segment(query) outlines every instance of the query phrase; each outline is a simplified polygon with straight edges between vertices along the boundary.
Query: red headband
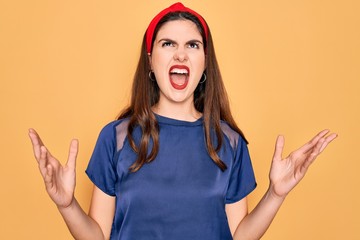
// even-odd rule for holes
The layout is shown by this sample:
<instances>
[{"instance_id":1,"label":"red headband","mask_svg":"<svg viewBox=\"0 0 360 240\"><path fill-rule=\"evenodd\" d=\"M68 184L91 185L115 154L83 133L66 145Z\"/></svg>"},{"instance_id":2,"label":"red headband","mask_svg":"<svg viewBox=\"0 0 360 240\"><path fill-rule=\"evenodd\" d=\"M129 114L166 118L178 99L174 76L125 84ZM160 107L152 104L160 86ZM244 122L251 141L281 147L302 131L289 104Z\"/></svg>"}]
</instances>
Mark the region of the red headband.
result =
<instances>
[{"instance_id":1,"label":"red headband","mask_svg":"<svg viewBox=\"0 0 360 240\"><path fill-rule=\"evenodd\" d=\"M173 12L187 12L197 17L203 27L206 39L207 41L208 35L208 28L206 23L202 16L200 15L196 12L189 8L185 7L182 3L178 2L163 10L155 16L148 26L146 33L146 45L147 51L150 55L152 48L152 41L154 32L156 27L161 19L167 14Z\"/></svg>"}]
</instances>

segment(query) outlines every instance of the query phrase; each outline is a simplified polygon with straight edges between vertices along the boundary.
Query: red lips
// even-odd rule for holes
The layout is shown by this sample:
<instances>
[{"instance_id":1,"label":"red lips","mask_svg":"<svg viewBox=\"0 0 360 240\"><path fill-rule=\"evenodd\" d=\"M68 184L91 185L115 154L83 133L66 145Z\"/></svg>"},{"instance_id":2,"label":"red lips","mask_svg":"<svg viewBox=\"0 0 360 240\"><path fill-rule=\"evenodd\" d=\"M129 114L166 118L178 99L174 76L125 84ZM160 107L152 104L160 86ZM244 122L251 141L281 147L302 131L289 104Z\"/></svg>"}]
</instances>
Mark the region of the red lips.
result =
<instances>
[{"instance_id":1,"label":"red lips","mask_svg":"<svg viewBox=\"0 0 360 240\"><path fill-rule=\"evenodd\" d=\"M188 67L183 65L175 65L170 68L169 73L170 82L174 89L181 90L185 88L186 88L187 84L188 84L190 71Z\"/></svg>"}]
</instances>

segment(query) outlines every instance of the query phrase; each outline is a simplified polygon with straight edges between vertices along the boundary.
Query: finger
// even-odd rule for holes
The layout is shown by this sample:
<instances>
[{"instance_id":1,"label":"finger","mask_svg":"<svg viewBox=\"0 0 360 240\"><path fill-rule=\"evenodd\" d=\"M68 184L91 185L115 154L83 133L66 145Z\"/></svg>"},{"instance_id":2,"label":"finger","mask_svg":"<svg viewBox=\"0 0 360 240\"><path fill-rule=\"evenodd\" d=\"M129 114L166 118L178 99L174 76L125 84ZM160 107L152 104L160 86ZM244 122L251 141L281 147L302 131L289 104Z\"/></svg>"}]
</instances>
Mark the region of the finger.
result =
<instances>
[{"instance_id":1,"label":"finger","mask_svg":"<svg viewBox=\"0 0 360 240\"><path fill-rule=\"evenodd\" d=\"M321 146L320 151L319 149L320 153L326 148L328 144L332 142L335 138L337 138L338 135L335 133L334 133L330 135L325 138L325 140Z\"/></svg>"},{"instance_id":2,"label":"finger","mask_svg":"<svg viewBox=\"0 0 360 240\"><path fill-rule=\"evenodd\" d=\"M44 144L40 144L42 143L37 134L35 130L33 129L29 129L29 134L28 132L31 142L32 142L33 150L34 155L37 161L39 160L41 152L40 147Z\"/></svg>"},{"instance_id":3,"label":"finger","mask_svg":"<svg viewBox=\"0 0 360 240\"><path fill-rule=\"evenodd\" d=\"M53 165L48 165L47 168L46 174L44 178L45 186L47 190L51 190L49 189L53 188L53 178L54 170L52 166Z\"/></svg>"},{"instance_id":4,"label":"finger","mask_svg":"<svg viewBox=\"0 0 360 240\"><path fill-rule=\"evenodd\" d=\"M279 135L276 140L275 149L273 157L273 160L281 160L282 158L282 154L284 146L284 136L280 135Z\"/></svg>"},{"instance_id":5,"label":"finger","mask_svg":"<svg viewBox=\"0 0 360 240\"><path fill-rule=\"evenodd\" d=\"M34 135L37 139L39 145L44 145L42 140L41 139L39 135L34 129L30 128L29 130L29 134L30 134Z\"/></svg>"},{"instance_id":6,"label":"finger","mask_svg":"<svg viewBox=\"0 0 360 240\"><path fill-rule=\"evenodd\" d=\"M327 129L325 130L324 130L320 132L308 142L305 144L300 148L299 149L300 151L305 153L312 149L322 137L323 137L330 131Z\"/></svg>"},{"instance_id":7,"label":"finger","mask_svg":"<svg viewBox=\"0 0 360 240\"><path fill-rule=\"evenodd\" d=\"M44 146L44 144L37 132L34 129L30 128L29 131L29 136L31 140L33 147L33 152L36 159L38 161L39 158L41 153L41 149L40 151L41 146Z\"/></svg>"},{"instance_id":8,"label":"finger","mask_svg":"<svg viewBox=\"0 0 360 240\"><path fill-rule=\"evenodd\" d=\"M40 151L40 156L38 161L39 165L39 169L43 177L44 179L47 173L47 161L48 163L47 158L47 151L45 147L46 146L41 146L40 150L41 152Z\"/></svg>"},{"instance_id":9,"label":"finger","mask_svg":"<svg viewBox=\"0 0 360 240\"><path fill-rule=\"evenodd\" d=\"M313 163L316 158L320 153L321 147L325 141L324 137L323 139L322 137L315 146L312 151L304 162L303 166L303 169L308 169L311 164Z\"/></svg>"},{"instance_id":10,"label":"finger","mask_svg":"<svg viewBox=\"0 0 360 240\"><path fill-rule=\"evenodd\" d=\"M77 139L73 139L70 144L70 146L68 158L66 165L68 167L72 169L75 169L76 165L76 160L78 152L78 141Z\"/></svg>"}]
</instances>

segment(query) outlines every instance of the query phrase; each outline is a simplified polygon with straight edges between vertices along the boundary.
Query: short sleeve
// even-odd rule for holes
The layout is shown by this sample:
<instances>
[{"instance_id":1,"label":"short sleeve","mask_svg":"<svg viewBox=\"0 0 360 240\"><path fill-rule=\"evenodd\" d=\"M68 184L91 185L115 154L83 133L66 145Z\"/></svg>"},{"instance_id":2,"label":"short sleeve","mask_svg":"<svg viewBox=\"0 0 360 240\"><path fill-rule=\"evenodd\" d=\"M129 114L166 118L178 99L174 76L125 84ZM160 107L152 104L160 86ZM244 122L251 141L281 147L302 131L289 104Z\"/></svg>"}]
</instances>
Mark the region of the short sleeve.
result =
<instances>
[{"instance_id":1,"label":"short sleeve","mask_svg":"<svg viewBox=\"0 0 360 240\"><path fill-rule=\"evenodd\" d=\"M238 141L236 148L235 157L234 163L232 167L231 172L229 183L226 195L226 203L233 203L238 201L245 197L256 188L256 182L254 173L246 142L244 140L240 135Z\"/></svg>"},{"instance_id":2,"label":"short sleeve","mask_svg":"<svg viewBox=\"0 0 360 240\"><path fill-rule=\"evenodd\" d=\"M116 150L116 132L114 123L110 123L104 127L100 133L98 138L92 155L88 164L88 166L85 172L93 183L100 189L105 193L112 196L115 196L116 174L116 167L114 161L114 157Z\"/></svg>"}]
</instances>

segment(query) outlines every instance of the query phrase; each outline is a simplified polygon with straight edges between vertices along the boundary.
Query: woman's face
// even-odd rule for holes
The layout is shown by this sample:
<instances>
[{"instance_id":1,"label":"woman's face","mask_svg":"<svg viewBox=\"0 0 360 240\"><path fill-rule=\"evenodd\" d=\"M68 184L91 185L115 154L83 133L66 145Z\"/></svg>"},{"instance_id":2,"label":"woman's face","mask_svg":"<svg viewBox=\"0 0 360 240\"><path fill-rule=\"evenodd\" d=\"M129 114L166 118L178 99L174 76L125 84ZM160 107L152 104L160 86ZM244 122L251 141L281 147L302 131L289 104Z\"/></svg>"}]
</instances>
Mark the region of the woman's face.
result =
<instances>
[{"instance_id":1,"label":"woman's face","mask_svg":"<svg viewBox=\"0 0 360 240\"><path fill-rule=\"evenodd\" d=\"M154 41L152 53L150 57L151 68L155 75L157 83L160 89L160 99L158 104L183 103L193 104L193 97L194 91L200 80L205 69L205 56L202 36L201 35L197 27L192 21L186 20L176 20L167 22L160 28Z\"/></svg>"}]
</instances>

